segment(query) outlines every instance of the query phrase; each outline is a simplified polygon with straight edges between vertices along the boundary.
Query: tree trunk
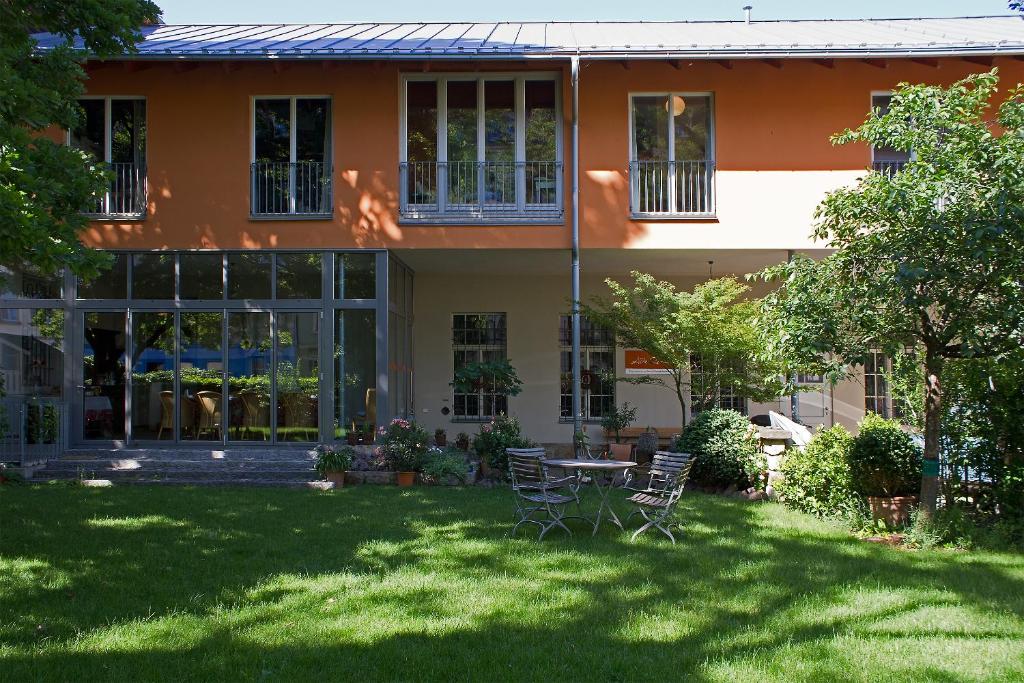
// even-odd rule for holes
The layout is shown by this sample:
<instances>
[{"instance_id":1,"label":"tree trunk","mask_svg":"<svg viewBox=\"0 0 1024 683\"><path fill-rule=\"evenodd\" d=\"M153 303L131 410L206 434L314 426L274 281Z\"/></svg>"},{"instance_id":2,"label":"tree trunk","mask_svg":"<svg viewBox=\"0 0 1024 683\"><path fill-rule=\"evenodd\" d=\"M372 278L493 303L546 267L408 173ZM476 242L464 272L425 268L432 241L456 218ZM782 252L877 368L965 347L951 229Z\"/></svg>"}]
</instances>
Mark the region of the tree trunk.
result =
<instances>
[{"instance_id":1,"label":"tree trunk","mask_svg":"<svg viewBox=\"0 0 1024 683\"><path fill-rule=\"evenodd\" d=\"M926 353L925 366L924 437L924 459L922 475L920 499L920 513L925 520L930 520L936 511L939 486L939 448L942 401L942 392L941 377L943 360L934 350L928 349Z\"/></svg>"},{"instance_id":2,"label":"tree trunk","mask_svg":"<svg viewBox=\"0 0 1024 683\"><path fill-rule=\"evenodd\" d=\"M675 386L675 392L680 406L681 414L681 427L685 429L687 421L686 408L684 395L682 390L683 384L681 375L674 375L673 378Z\"/></svg>"}]
</instances>

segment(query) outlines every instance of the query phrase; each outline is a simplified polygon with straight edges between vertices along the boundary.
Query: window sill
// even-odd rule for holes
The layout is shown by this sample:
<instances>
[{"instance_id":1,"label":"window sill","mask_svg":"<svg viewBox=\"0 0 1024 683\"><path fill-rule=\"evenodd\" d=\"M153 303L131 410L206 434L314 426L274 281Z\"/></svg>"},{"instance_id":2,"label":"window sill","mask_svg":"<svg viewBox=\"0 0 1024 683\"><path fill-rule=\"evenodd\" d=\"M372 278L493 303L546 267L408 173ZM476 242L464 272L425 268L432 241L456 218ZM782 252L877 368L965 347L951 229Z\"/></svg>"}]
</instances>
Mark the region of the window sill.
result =
<instances>
[{"instance_id":1,"label":"window sill","mask_svg":"<svg viewBox=\"0 0 1024 683\"><path fill-rule=\"evenodd\" d=\"M333 212L331 213L316 213L272 214L249 214L249 220L254 221L300 221L329 220L333 220Z\"/></svg>"},{"instance_id":2,"label":"window sill","mask_svg":"<svg viewBox=\"0 0 1024 683\"><path fill-rule=\"evenodd\" d=\"M587 425L600 425L601 419L599 418L586 418L581 420L582 424ZM574 420L570 417L559 417L558 423L563 424L573 424Z\"/></svg>"},{"instance_id":3,"label":"window sill","mask_svg":"<svg viewBox=\"0 0 1024 683\"><path fill-rule=\"evenodd\" d=\"M497 419L497 416L489 417L460 417L452 416L449 421L454 424L482 424L489 423Z\"/></svg>"},{"instance_id":4,"label":"window sill","mask_svg":"<svg viewBox=\"0 0 1024 683\"><path fill-rule=\"evenodd\" d=\"M475 215L471 216L461 215L419 215L401 214L399 220L399 225L438 226L463 225L476 226L514 226L518 225L529 226L544 225L561 226L565 224L564 216L558 215L543 214L533 215L499 216Z\"/></svg>"},{"instance_id":5,"label":"window sill","mask_svg":"<svg viewBox=\"0 0 1024 683\"><path fill-rule=\"evenodd\" d=\"M91 213L83 214L89 221L104 221L131 222L143 220L147 217L147 211L133 214L101 214Z\"/></svg>"},{"instance_id":6,"label":"window sill","mask_svg":"<svg viewBox=\"0 0 1024 683\"><path fill-rule=\"evenodd\" d=\"M718 222L717 213L689 214L655 213L640 213L630 212L630 220L637 221L654 221L677 222Z\"/></svg>"}]
</instances>

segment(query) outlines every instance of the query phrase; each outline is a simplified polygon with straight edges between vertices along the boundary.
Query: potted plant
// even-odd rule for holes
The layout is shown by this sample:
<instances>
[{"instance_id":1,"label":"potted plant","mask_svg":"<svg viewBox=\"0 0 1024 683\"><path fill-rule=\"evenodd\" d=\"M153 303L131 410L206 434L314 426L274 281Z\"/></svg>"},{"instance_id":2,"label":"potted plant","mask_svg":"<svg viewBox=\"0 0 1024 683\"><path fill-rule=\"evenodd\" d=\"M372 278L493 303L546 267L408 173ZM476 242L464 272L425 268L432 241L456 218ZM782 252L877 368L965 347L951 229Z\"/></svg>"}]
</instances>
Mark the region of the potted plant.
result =
<instances>
[{"instance_id":1,"label":"potted plant","mask_svg":"<svg viewBox=\"0 0 1024 683\"><path fill-rule=\"evenodd\" d=\"M459 450L468 451L470 447L470 438L468 434L464 432L459 432L456 438L455 445Z\"/></svg>"},{"instance_id":2,"label":"potted plant","mask_svg":"<svg viewBox=\"0 0 1024 683\"><path fill-rule=\"evenodd\" d=\"M315 448L316 453L315 470L338 487L344 487L346 472L351 466L355 456L355 450L349 446L338 448L328 444L321 444Z\"/></svg>"},{"instance_id":3,"label":"potted plant","mask_svg":"<svg viewBox=\"0 0 1024 683\"><path fill-rule=\"evenodd\" d=\"M522 436L520 423L517 418L500 415L492 421L481 425L480 432L473 438L473 448L480 457L481 463L481 474L486 477L494 473L504 473L507 466L506 448L529 448L536 444Z\"/></svg>"},{"instance_id":4,"label":"potted plant","mask_svg":"<svg viewBox=\"0 0 1024 683\"><path fill-rule=\"evenodd\" d=\"M435 445L439 448L445 448L447 445L447 437L445 429L437 428L434 433L434 437Z\"/></svg>"},{"instance_id":5,"label":"potted plant","mask_svg":"<svg viewBox=\"0 0 1024 683\"><path fill-rule=\"evenodd\" d=\"M497 361L474 362L468 363L457 369L453 380L450 384L454 389L456 393L478 393L485 388L494 393L515 396L521 393L523 383L518 376L516 370L506 358Z\"/></svg>"},{"instance_id":6,"label":"potted plant","mask_svg":"<svg viewBox=\"0 0 1024 683\"><path fill-rule=\"evenodd\" d=\"M922 456L920 450L907 433L902 430L898 422L885 419L873 413L869 413L860 424L859 432L853 440L850 451L850 472L854 490L867 497L873 519L884 521L891 528L907 524L911 510L917 505L916 492L919 486L922 467Z\"/></svg>"},{"instance_id":7,"label":"potted plant","mask_svg":"<svg viewBox=\"0 0 1024 683\"><path fill-rule=\"evenodd\" d=\"M381 427L376 453L381 466L396 473L397 485L404 487L412 486L415 481L416 473L420 468L428 449L429 435L423 428L410 421L400 418L394 418L387 427Z\"/></svg>"},{"instance_id":8,"label":"potted plant","mask_svg":"<svg viewBox=\"0 0 1024 683\"><path fill-rule=\"evenodd\" d=\"M621 443L621 432L629 427L637 418L638 408L630 406L629 402L625 402L621 407L613 407L611 411L602 418L600 424L604 429L607 436L614 436L614 443L609 443L609 457L616 460L629 460L632 453L631 445Z\"/></svg>"}]
</instances>

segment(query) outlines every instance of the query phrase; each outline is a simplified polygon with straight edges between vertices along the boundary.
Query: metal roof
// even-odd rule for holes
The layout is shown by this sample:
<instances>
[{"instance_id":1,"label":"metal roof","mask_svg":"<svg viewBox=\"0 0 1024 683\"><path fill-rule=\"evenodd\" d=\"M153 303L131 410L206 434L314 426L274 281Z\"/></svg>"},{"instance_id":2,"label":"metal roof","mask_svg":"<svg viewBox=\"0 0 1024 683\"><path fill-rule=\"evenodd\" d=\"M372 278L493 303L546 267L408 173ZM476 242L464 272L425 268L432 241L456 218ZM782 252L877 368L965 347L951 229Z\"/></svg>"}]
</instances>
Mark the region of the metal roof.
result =
<instances>
[{"instance_id":1,"label":"metal roof","mask_svg":"<svg viewBox=\"0 0 1024 683\"><path fill-rule=\"evenodd\" d=\"M677 58L899 57L1024 54L1024 18L1017 16L838 20L623 22L372 23L318 24L157 25L141 28L143 37L133 58L166 59L181 58L252 59L265 58L372 59L435 58L490 59L563 58L572 55L598 59ZM51 34L36 34L40 51L62 43L62 37Z\"/></svg>"}]
</instances>

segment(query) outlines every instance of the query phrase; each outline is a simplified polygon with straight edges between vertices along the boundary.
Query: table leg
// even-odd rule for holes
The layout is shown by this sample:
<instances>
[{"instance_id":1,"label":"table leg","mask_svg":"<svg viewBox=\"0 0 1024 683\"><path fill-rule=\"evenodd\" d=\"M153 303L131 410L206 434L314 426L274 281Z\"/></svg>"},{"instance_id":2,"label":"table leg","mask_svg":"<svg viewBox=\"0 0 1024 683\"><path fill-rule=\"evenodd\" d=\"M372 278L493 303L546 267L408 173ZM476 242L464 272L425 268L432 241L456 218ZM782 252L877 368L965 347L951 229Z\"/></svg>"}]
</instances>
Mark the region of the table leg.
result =
<instances>
[{"instance_id":1,"label":"table leg","mask_svg":"<svg viewBox=\"0 0 1024 683\"><path fill-rule=\"evenodd\" d=\"M603 487L599 482L599 476L604 476L599 473L595 472L592 478L599 495L599 505L594 524L594 530L591 536L596 536L601 520L603 511L607 508L608 517L621 531L625 528L607 501L608 497L614 485L614 476L609 477L606 483Z\"/></svg>"}]
</instances>

